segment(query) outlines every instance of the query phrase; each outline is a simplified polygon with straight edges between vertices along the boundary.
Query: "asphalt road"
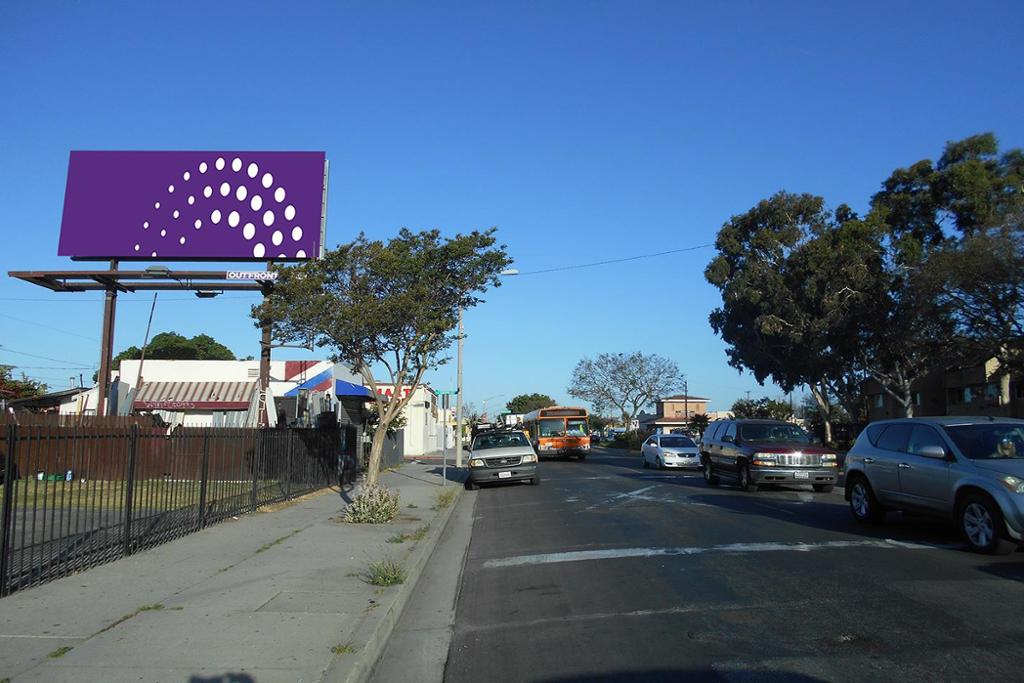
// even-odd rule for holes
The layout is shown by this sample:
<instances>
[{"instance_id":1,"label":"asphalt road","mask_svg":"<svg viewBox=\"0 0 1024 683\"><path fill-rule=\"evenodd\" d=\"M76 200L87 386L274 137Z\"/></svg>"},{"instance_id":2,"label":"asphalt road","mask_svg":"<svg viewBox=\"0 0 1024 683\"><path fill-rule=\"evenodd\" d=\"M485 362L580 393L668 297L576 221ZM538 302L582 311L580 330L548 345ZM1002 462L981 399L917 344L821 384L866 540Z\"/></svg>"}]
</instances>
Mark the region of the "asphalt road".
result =
<instances>
[{"instance_id":1,"label":"asphalt road","mask_svg":"<svg viewBox=\"0 0 1024 683\"><path fill-rule=\"evenodd\" d=\"M1024 552L996 559L968 553L947 523L891 514L887 525L868 529L853 522L839 488L827 495L787 488L746 494L731 486L707 488L699 474L640 469L638 457L602 449L584 461L544 461L542 486L513 485L477 491L472 536L464 569L445 674L446 681L569 681L730 680L855 681L886 680L1022 680L1024 669Z\"/></svg>"}]
</instances>

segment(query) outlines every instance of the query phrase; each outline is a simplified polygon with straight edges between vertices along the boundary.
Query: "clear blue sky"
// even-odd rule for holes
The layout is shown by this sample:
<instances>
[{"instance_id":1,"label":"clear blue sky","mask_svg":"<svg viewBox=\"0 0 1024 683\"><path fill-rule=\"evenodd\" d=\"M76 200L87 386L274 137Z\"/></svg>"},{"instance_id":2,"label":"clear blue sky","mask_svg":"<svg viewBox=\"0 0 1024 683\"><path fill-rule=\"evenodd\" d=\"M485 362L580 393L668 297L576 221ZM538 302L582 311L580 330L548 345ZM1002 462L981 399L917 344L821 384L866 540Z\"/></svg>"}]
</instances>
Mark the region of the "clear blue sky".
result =
<instances>
[{"instance_id":1,"label":"clear blue sky","mask_svg":"<svg viewBox=\"0 0 1024 683\"><path fill-rule=\"evenodd\" d=\"M811 192L861 208L892 168L939 155L944 142L991 129L1005 148L1024 145L1019 45L1024 18L1021 2L742 2L722 3L642 2L310 3L300 2L48 3L11 1L0 5L0 232L0 270L82 267L55 256L70 149L210 149L325 150L331 162L328 244L347 241L360 231L384 239L403 226L456 232L495 225L523 274L487 296L487 303L467 314L466 399L495 406L518 393L540 391L564 401L571 368L583 355L640 349L674 358L689 377L691 393L712 398L712 409L726 409L737 396L779 393L730 368L706 318L720 298L701 276L712 249L559 273L528 275L530 271L711 243L720 224L780 189ZM55 388L97 364L101 306L97 295L58 295L0 276L0 363L17 363ZM157 308L154 330L212 334L240 356L258 355L258 335L246 313L253 300L236 295L203 302L184 294L163 296ZM121 297L115 348L142 343L150 297L142 294ZM430 377L441 388L453 384L454 363Z\"/></svg>"}]
</instances>

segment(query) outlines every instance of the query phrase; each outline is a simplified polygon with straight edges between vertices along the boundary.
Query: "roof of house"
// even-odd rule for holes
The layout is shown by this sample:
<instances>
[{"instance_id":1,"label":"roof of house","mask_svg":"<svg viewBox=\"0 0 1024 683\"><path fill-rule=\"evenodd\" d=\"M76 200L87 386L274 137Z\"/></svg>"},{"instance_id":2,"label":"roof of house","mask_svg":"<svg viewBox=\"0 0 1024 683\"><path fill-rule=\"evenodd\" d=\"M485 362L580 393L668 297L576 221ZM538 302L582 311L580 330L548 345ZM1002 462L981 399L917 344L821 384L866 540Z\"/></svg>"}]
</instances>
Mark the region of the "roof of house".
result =
<instances>
[{"instance_id":1,"label":"roof of house","mask_svg":"<svg viewBox=\"0 0 1024 683\"><path fill-rule=\"evenodd\" d=\"M687 424L690 420L682 416L674 417L663 417L659 418L652 416L653 419L641 420L641 423L646 424L664 425L671 424Z\"/></svg>"},{"instance_id":2,"label":"roof of house","mask_svg":"<svg viewBox=\"0 0 1024 683\"><path fill-rule=\"evenodd\" d=\"M8 406L13 408L40 407L45 407L58 405L66 399L74 397L89 390L84 388L73 388L65 390L38 395L19 398L8 401Z\"/></svg>"},{"instance_id":3,"label":"roof of house","mask_svg":"<svg viewBox=\"0 0 1024 683\"><path fill-rule=\"evenodd\" d=\"M145 382L136 395L132 407L137 410L192 410L196 409L237 410L247 410L257 387L257 382Z\"/></svg>"},{"instance_id":4,"label":"roof of house","mask_svg":"<svg viewBox=\"0 0 1024 683\"><path fill-rule=\"evenodd\" d=\"M688 395L678 395L670 396L660 399L662 401L685 401L683 400L700 401L705 402L710 400L710 399L703 397Z\"/></svg>"}]
</instances>

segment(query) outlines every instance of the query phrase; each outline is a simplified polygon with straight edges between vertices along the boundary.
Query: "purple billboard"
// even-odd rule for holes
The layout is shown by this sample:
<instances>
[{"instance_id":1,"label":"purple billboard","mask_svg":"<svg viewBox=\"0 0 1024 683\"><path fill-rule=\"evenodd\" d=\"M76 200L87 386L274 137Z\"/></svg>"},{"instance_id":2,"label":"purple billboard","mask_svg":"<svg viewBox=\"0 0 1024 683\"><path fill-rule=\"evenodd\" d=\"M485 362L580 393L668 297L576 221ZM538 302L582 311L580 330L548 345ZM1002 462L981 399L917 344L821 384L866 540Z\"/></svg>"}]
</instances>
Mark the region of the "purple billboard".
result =
<instances>
[{"instance_id":1,"label":"purple billboard","mask_svg":"<svg viewBox=\"0 0 1024 683\"><path fill-rule=\"evenodd\" d=\"M76 259L167 260L291 260L317 258L320 254L326 197L325 152L257 152L71 151L58 254Z\"/></svg>"}]
</instances>

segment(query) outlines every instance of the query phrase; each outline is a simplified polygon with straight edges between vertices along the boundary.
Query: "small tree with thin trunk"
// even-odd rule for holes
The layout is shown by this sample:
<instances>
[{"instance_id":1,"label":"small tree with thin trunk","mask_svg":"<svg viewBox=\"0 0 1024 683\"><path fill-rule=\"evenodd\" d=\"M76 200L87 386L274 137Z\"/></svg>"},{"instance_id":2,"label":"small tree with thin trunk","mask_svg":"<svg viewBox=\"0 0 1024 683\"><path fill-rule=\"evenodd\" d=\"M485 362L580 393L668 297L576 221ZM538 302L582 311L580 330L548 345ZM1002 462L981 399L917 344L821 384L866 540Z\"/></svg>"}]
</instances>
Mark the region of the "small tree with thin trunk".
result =
<instances>
[{"instance_id":1,"label":"small tree with thin trunk","mask_svg":"<svg viewBox=\"0 0 1024 683\"><path fill-rule=\"evenodd\" d=\"M591 403L599 413L615 408L623 418L625 430L629 431L632 421L644 407L679 388L682 383L682 376L676 362L655 354L645 354L638 351L630 354L614 353L601 353L595 359L585 358L578 362L573 371L568 393L574 397Z\"/></svg>"},{"instance_id":2,"label":"small tree with thin trunk","mask_svg":"<svg viewBox=\"0 0 1024 683\"><path fill-rule=\"evenodd\" d=\"M323 258L291 266L273 268L279 276L269 297L252 311L255 320L273 320L274 337L286 341L311 341L319 347L331 349L333 361L346 363L362 376L376 402L377 421L373 432L366 484L376 485L386 432L412 398L426 371L448 361L443 354L452 342L460 308L469 308L483 301L478 297L490 286L500 286L498 274L512 262L502 245L497 247L493 229L443 239L437 229L415 233L403 228L398 236L387 242L366 239L362 234L353 241L326 252ZM378 390L383 373L395 390L390 401Z\"/></svg>"}]
</instances>

